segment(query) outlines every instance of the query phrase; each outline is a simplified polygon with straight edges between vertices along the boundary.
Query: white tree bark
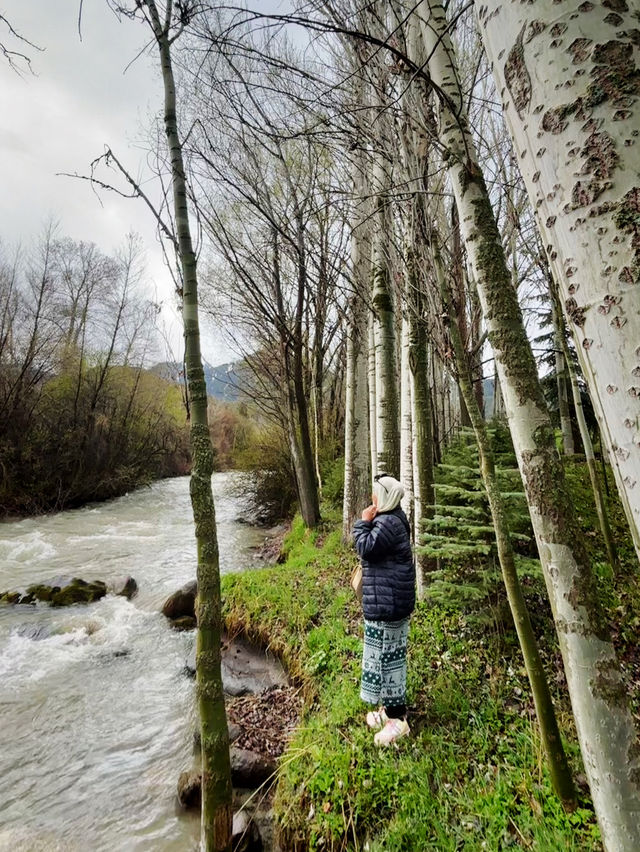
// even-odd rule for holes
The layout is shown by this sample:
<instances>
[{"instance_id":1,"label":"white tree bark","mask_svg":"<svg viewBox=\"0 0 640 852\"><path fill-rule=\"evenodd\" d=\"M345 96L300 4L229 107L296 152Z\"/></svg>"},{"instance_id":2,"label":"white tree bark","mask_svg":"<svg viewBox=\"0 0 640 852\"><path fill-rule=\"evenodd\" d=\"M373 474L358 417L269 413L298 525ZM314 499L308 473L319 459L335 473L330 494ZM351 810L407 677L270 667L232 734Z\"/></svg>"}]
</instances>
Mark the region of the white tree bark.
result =
<instances>
[{"instance_id":1,"label":"white tree bark","mask_svg":"<svg viewBox=\"0 0 640 852\"><path fill-rule=\"evenodd\" d=\"M359 512L366 504L371 491L371 475L370 470L367 374L368 354L368 311L365 295L369 290L371 241L367 206L364 201L365 181L365 159L362 155L355 164L354 175L355 205L351 241L351 271L354 291L349 304L349 323L347 342L345 438L345 474L343 512L343 537L347 540Z\"/></svg>"},{"instance_id":2,"label":"white tree bark","mask_svg":"<svg viewBox=\"0 0 640 852\"><path fill-rule=\"evenodd\" d=\"M629 520L636 549L640 556L640 300L636 293L640 278L640 185L638 140L640 121L638 6L631 2L582 3L578 0L539 0L534 5L489 1L477 8L483 39L491 62L522 172L575 338L580 361L601 430L610 449L615 478Z\"/></svg>"},{"instance_id":3,"label":"white tree bark","mask_svg":"<svg viewBox=\"0 0 640 852\"><path fill-rule=\"evenodd\" d=\"M399 477L400 453L398 382L396 358L395 309L391 288L389 247L391 240L388 191L390 182L389 165L382 150L374 153L373 190L376 194L376 210L372 240L372 294L374 349L375 356L376 434L377 471ZM383 145L387 140L383 137Z\"/></svg>"},{"instance_id":4,"label":"white tree bark","mask_svg":"<svg viewBox=\"0 0 640 852\"><path fill-rule=\"evenodd\" d=\"M368 312L368 347L367 370L368 401L369 405L369 440L371 463L371 474L373 478L378 472L377 437L377 425L378 419L377 412L375 344L373 322L373 312Z\"/></svg>"},{"instance_id":5,"label":"white tree bark","mask_svg":"<svg viewBox=\"0 0 640 852\"><path fill-rule=\"evenodd\" d=\"M537 373L484 180L474 149L442 3L426 0L418 6L430 75L439 97L439 139L447 151L446 163L460 218L461 229L481 301L490 343L494 352L510 428L524 484L558 634L584 762L606 850L614 852L633 852L640 849L640 749L614 649L600 612L593 575L576 526Z\"/></svg>"},{"instance_id":6,"label":"white tree bark","mask_svg":"<svg viewBox=\"0 0 640 852\"><path fill-rule=\"evenodd\" d=\"M413 454L413 441L411 388L410 349L410 325L407 315L402 315L401 348L400 393L400 480L404 488L404 496L401 502L402 507L413 526L414 497L413 476L414 461Z\"/></svg>"}]
</instances>

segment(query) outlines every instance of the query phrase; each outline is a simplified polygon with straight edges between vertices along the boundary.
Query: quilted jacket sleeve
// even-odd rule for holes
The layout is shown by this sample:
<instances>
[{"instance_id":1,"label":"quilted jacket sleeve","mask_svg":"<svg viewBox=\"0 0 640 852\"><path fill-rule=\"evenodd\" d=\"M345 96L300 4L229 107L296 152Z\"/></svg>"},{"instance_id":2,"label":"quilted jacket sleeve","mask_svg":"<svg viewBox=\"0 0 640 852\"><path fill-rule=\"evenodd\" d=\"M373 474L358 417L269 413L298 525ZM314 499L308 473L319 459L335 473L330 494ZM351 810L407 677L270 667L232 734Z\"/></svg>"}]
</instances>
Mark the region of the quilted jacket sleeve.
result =
<instances>
[{"instance_id":1,"label":"quilted jacket sleeve","mask_svg":"<svg viewBox=\"0 0 640 852\"><path fill-rule=\"evenodd\" d=\"M354 526L353 534L356 550L361 558L375 561L380 559L393 550L399 531L395 526L396 519L389 516L381 516L372 522L357 520Z\"/></svg>"}]
</instances>

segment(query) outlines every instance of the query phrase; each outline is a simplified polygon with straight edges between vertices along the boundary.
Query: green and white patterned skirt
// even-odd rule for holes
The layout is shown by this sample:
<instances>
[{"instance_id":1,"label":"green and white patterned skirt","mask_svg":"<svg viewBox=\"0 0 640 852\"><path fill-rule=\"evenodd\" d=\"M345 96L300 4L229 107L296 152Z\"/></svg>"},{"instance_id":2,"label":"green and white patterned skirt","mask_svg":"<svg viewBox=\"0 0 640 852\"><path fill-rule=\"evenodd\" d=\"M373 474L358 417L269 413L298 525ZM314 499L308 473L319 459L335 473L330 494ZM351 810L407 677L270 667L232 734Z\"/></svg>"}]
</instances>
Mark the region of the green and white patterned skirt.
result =
<instances>
[{"instance_id":1,"label":"green and white patterned skirt","mask_svg":"<svg viewBox=\"0 0 640 852\"><path fill-rule=\"evenodd\" d=\"M410 618L397 621L364 621L364 646L362 662L362 672L360 697L367 703L386 706L398 706L406 703L406 689L407 667L406 659L409 624Z\"/></svg>"}]
</instances>

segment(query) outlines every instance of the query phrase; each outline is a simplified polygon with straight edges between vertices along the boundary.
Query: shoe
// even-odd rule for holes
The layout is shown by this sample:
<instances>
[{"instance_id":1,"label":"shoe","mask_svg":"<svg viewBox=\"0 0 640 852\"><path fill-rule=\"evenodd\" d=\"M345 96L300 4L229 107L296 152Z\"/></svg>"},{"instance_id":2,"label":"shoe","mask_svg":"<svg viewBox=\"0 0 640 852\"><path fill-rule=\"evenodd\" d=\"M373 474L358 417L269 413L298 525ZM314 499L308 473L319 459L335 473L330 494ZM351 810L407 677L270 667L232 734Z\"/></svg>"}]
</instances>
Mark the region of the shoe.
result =
<instances>
[{"instance_id":1,"label":"shoe","mask_svg":"<svg viewBox=\"0 0 640 852\"><path fill-rule=\"evenodd\" d=\"M386 746L391 744L400 738L409 734L410 730L408 723L405 719L388 719L381 731L376 734L374 738L374 744L378 746Z\"/></svg>"},{"instance_id":2,"label":"shoe","mask_svg":"<svg viewBox=\"0 0 640 852\"><path fill-rule=\"evenodd\" d=\"M379 730L384 727L384 726L388 720L384 707L380 707L379 709L368 712L366 718L367 725L374 730Z\"/></svg>"}]
</instances>

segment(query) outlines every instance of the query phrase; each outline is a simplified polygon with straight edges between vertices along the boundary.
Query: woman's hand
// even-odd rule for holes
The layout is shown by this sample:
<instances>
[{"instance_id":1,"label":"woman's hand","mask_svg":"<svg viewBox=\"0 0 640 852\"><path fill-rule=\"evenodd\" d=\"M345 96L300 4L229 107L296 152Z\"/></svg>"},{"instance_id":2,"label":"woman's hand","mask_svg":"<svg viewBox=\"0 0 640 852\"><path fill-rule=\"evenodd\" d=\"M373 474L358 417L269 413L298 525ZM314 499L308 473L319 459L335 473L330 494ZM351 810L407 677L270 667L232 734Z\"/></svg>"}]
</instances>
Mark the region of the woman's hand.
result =
<instances>
[{"instance_id":1,"label":"woman's hand","mask_svg":"<svg viewBox=\"0 0 640 852\"><path fill-rule=\"evenodd\" d=\"M376 506L372 504L363 510L361 518L365 521L372 522L377 512Z\"/></svg>"}]
</instances>

